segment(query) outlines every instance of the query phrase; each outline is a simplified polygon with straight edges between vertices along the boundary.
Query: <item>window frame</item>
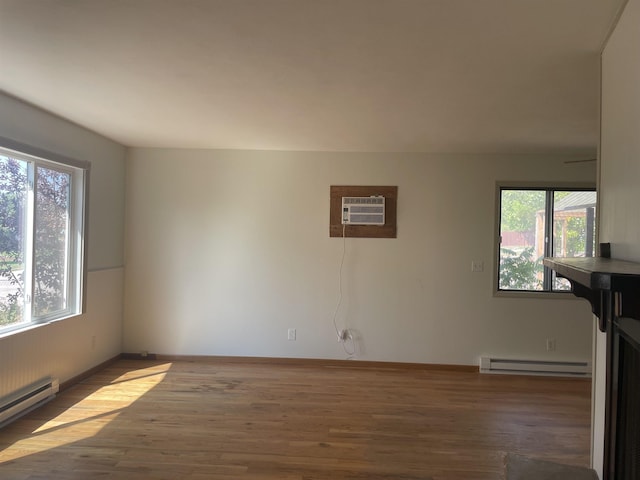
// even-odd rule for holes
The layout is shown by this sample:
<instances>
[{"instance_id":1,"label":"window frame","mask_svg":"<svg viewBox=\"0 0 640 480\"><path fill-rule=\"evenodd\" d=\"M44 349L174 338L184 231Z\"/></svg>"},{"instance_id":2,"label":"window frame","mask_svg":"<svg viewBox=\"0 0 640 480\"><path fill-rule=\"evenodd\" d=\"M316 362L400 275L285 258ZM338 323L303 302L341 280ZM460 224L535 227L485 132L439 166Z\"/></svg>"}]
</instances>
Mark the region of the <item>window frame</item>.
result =
<instances>
[{"instance_id":1,"label":"window frame","mask_svg":"<svg viewBox=\"0 0 640 480\"><path fill-rule=\"evenodd\" d=\"M69 220L67 246L68 259L67 264L68 293L67 304L65 309L35 317L31 316L31 321L0 327L0 337L11 335L39 326L78 316L86 313L87 253L89 218L89 183L91 163L75 159L0 136L0 153L20 161L33 162L33 168L42 167L70 175L71 181L69 196ZM34 224L30 228L32 237L26 243L33 249ZM32 194L35 195L37 186L31 186ZM33 265L31 265L32 277L26 284L32 283ZM32 299L30 309L34 308ZM27 293L32 297L33 291ZM35 251L30 255L35 257ZM33 222L34 218L27 220ZM30 216L34 213L30 211Z\"/></svg>"},{"instance_id":2,"label":"window frame","mask_svg":"<svg viewBox=\"0 0 640 480\"><path fill-rule=\"evenodd\" d=\"M509 290L500 288L500 256L501 234L501 194L503 190L522 190L543 191L547 193L547 198L555 192L570 191L593 191L597 193L596 183L590 182L524 182L501 181L496 182L495 199L494 246L493 297L524 298L569 299L577 299L571 291L550 290ZM596 223L594 237L595 245L598 245L598 217L596 213ZM553 218L547 218L545 232L548 236L548 224L553 222ZM596 212L599 201L597 196ZM545 249L553 247L545 245ZM545 200L545 209L548 207Z\"/></svg>"}]
</instances>

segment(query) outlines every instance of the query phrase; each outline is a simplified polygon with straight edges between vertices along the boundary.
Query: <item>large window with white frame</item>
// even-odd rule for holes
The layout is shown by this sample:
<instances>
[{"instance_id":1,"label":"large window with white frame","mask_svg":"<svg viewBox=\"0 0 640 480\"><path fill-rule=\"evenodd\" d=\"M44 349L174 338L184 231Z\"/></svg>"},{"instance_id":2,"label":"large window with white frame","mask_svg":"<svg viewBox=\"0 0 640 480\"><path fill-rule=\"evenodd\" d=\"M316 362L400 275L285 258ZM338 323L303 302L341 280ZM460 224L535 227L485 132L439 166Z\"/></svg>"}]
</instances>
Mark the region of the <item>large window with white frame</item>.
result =
<instances>
[{"instance_id":1,"label":"large window with white frame","mask_svg":"<svg viewBox=\"0 0 640 480\"><path fill-rule=\"evenodd\" d=\"M554 272L543 265L542 260L545 256L566 257L592 257L595 253L596 190L592 188L560 187L527 187L498 185L499 216L498 227L497 280L497 292L560 292L572 289L567 280L557 277Z\"/></svg>"},{"instance_id":2,"label":"large window with white frame","mask_svg":"<svg viewBox=\"0 0 640 480\"><path fill-rule=\"evenodd\" d=\"M38 324L69 317L81 313L84 273L85 217L85 199L89 164L45 153L39 157L31 152L43 153L25 146L20 147L11 142L12 148L0 147L0 266L0 334Z\"/></svg>"}]
</instances>

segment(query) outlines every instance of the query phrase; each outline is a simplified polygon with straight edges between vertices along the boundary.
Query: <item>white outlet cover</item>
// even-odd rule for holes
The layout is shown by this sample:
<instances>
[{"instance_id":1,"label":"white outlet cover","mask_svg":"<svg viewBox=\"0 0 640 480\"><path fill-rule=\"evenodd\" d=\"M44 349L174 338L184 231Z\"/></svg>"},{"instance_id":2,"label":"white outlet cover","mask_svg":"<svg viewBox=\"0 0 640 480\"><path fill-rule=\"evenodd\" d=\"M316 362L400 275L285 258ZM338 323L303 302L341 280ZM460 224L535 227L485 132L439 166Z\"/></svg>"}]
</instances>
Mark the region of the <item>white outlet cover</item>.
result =
<instances>
[{"instance_id":1,"label":"white outlet cover","mask_svg":"<svg viewBox=\"0 0 640 480\"><path fill-rule=\"evenodd\" d=\"M293 341L291 340L296 340L296 329L288 329L288 340Z\"/></svg>"},{"instance_id":2,"label":"white outlet cover","mask_svg":"<svg viewBox=\"0 0 640 480\"><path fill-rule=\"evenodd\" d=\"M483 272L484 268L484 262L482 261L472 261L472 263L471 268L472 272Z\"/></svg>"}]
</instances>

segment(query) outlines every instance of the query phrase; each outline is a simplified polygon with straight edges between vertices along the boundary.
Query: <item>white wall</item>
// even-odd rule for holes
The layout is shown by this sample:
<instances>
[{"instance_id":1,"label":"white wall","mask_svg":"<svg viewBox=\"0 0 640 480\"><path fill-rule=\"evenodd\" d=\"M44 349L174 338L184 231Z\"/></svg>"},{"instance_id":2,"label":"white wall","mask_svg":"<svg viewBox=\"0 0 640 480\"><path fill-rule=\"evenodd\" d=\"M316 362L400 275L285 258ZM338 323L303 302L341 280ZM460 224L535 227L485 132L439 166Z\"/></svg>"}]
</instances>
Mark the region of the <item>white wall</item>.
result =
<instances>
[{"instance_id":1,"label":"white wall","mask_svg":"<svg viewBox=\"0 0 640 480\"><path fill-rule=\"evenodd\" d=\"M595 181L595 166L587 164L565 165L562 160L536 157L444 156L409 154L323 153L150 149L130 149L127 167L125 338L124 351L172 354L223 355L317 358L345 358L345 353L336 341L331 319L338 296L338 272L343 240L328 235L330 185L398 185L398 239L348 239L344 270L344 299L337 322L361 333L359 358L368 360L476 365L481 354L550 359L590 360L592 319L587 301L492 297L495 185L497 180L544 181L548 180ZM485 272L471 273L471 260L485 261ZM544 351L547 337L557 338L557 352ZM297 328L297 341L287 341L287 328Z\"/></svg>"},{"instance_id":2,"label":"white wall","mask_svg":"<svg viewBox=\"0 0 640 480\"><path fill-rule=\"evenodd\" d=\"M124 173L125 148L92 132L0 93L0 136L63 155L91 162L90 197L89 205L90 211L88 255L87 313L81 316L0 338L0 397L46 375L51 375L65 381L120 353L122 346Z\"/></svg>"},{"instance_id":3,"label":"white wall","mask_svg":"<svg viewBox=\"0 0 640 480\"><path fill-rule=\"evenodd\" d=\"M621 17L603 52L602 61L602 95L600 165L600 241L612 243L612 257L625 260L640 261L640 217L637 210L640 205L640 106L640 57L637 52L640 41L640 0L629 0ZM596 377L594 388L596 404L594 410L594 467L602 474L602 457L604 433L604 397L605 381L604 374ZM605 371L605 349L604 334L598 334L596 349L596 365L599 371Z\"/></svg>"}]
</instances>

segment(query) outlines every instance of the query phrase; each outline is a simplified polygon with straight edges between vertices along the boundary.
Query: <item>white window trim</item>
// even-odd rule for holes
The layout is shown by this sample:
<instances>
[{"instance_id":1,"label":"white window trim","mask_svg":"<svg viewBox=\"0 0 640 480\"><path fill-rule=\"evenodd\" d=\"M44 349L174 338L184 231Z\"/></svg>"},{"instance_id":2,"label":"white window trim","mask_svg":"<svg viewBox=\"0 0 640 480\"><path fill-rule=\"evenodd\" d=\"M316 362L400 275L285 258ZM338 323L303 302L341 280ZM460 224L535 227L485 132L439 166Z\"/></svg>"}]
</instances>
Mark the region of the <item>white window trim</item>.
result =
<instances>
[{"instance_id":1,"label":"white window trim","mask_svg":"<svg viewBox=\"0 0 640 480\"><path fill-rule=\"evenodd\" d=\"M73 207L69 225L70 237L70 250L76 253L77 262L71 262L69 274L69 280L78 287L73 293L73 298L69 298L69 305L64 311L39 317L29 322L0 328L0 338L37 327L80 315L86 313L87 254L88 230L90 162L75 159L0 136L0 147L4 151L17 159L27 161L36 161L38 165L48 167L71 174L72 178L72 189L71 193ZM26 247L33 249L33 244Z\"/></svg>"}]
</instances>

